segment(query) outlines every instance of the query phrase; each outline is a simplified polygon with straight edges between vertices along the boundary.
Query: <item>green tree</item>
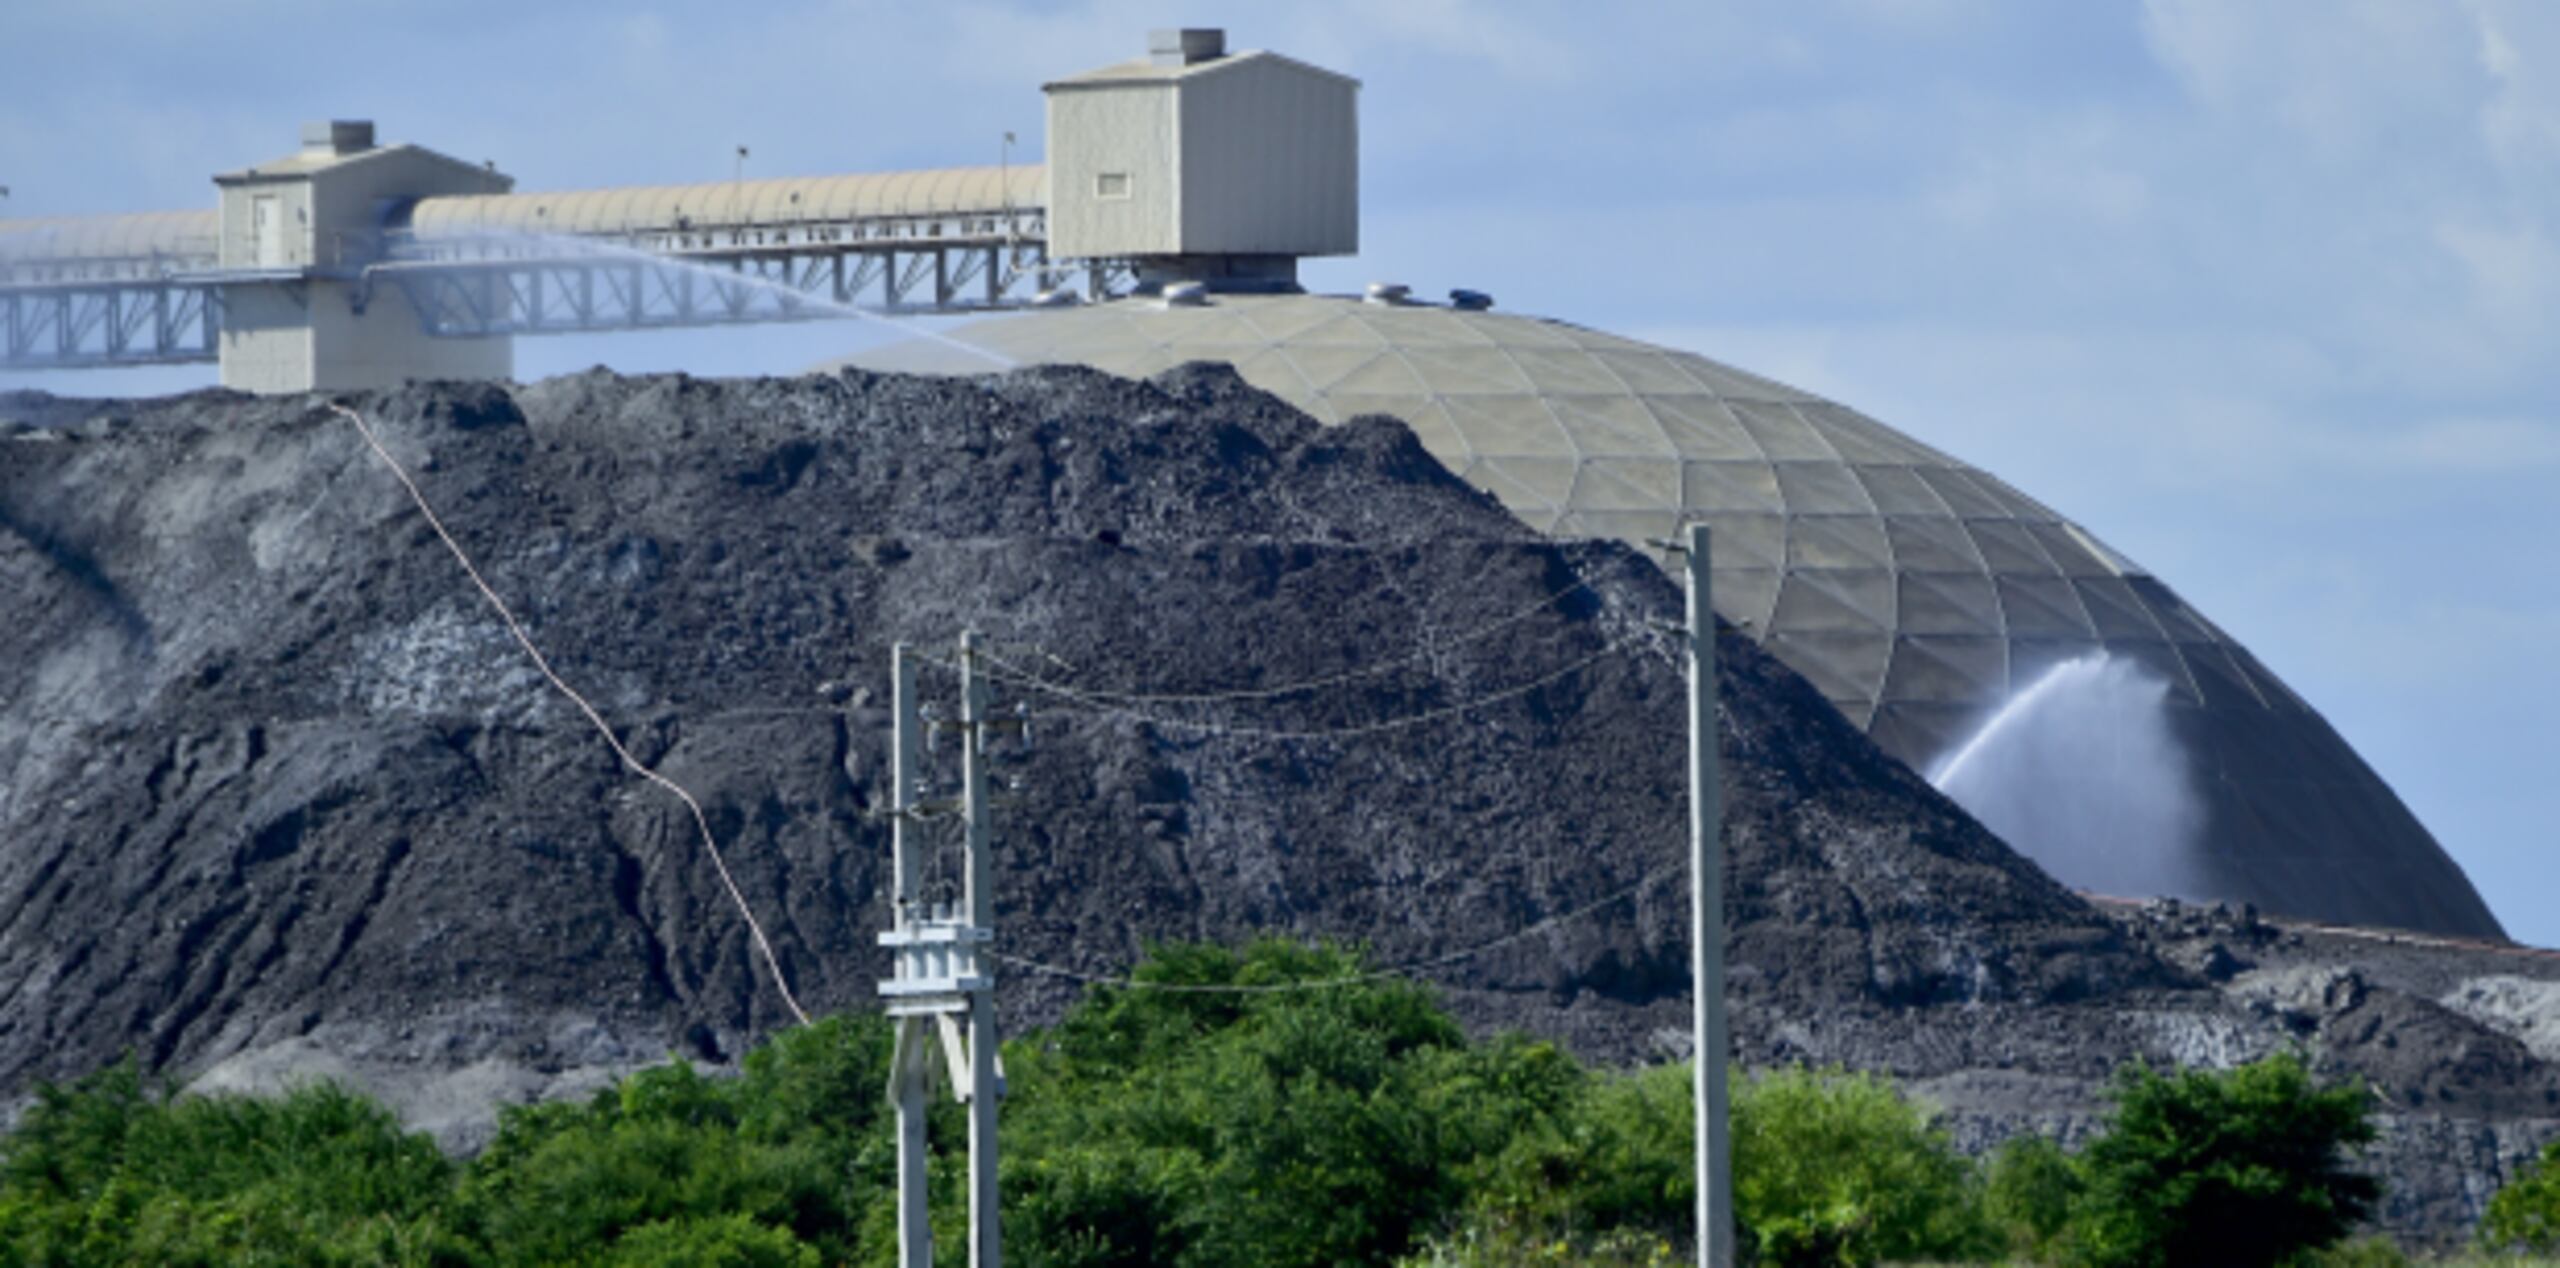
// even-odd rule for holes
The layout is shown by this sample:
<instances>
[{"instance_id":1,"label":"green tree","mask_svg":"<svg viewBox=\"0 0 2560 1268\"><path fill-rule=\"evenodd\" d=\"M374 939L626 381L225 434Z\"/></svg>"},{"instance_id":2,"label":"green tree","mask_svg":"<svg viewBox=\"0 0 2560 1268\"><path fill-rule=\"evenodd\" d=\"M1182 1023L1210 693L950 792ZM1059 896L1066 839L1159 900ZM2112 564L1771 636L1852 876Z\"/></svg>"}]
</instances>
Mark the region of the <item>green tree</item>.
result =
<instances>
[{"instance_id":1,"label":"green tree","mask_svg":"<svg viewBox=\"0 0 2560 1268\"><path fill-rule=\"evenodd\" d=\"M2061 1244L2083 1184L2073 1160L2051 1138L2030 1134L2006 1140L1990 1159L1985 1194L1986 1213L1994 1224L2006 1231L2012 1252L2034 1261L2050 1260Z\"/></svg>"},{"instance_id":2,"label":"green tree","mask_svg":"<svg viewBox=\"0 0 2560 1268\"><path fill-rule=\"evenodd\" d=\"M2478 1237L2485 1248L2495 1251L2520 1249L2537 1254L2560 1252L2560 1139L2547 1143L2536 1160L2526 1163L2515 1176L2491 1198Z\"/></svg>"},{"instance_id":3,"label":"green tree","mask_svg":"<svg viewBox=\"0 0 2560 1268\"><path fill-rule=\"evenodd\" d=\"M2115 1104L2108 1128L2083 1151L2080 1165L2088 1186L2074 1212L2073 1234L2077 1256L2098 1265L2275 1265L2342 1239L2379 1197L2379 1183L2350 1169L2347 1153L2373 1140L2369 1094L2360 1083L2320 1087L2299 1056L2287 1053L2225 1071L2185 1071L2168 1077L2134 1065L2120 1071L2110 1094Z\"/></svg>"},{"instance_id":4,"label":"green tree","mask_svg":"<svg viewBox=\"0 0 2560 1268\"><path fill-rule=\"evenodd\" d=\"M1737 1218L1753 1233L1763 1263L1796 1265L1877 1263L1884 1260L1957 1259L1988 1253L1996 1239L1984 1213L1974 1170L1931 1117L1882 1077L1862 1072L1795 1070L1766 1073L1739 1085L1733 1111L1734 1186Z\"/></svg>"}]
</instances>

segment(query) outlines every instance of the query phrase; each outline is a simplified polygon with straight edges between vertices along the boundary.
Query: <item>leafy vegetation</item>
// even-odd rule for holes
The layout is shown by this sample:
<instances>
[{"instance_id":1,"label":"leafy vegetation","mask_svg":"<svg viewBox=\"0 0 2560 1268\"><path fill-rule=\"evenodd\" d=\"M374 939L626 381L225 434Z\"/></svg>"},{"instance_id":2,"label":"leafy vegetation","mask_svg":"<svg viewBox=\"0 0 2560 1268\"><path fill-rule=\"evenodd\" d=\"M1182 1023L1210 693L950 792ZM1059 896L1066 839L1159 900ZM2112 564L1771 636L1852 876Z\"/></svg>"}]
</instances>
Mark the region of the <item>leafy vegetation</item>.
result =
<instances>
[{"instance_id":1,"label":"leafy vegetation","mask_svg":"<svg viewBox=\"0 0 2560 1268\"><path fill-rule=\"evenodd\" d=\"M1592 1071L1549 1044L1513 1036L1470 1042L1423 987L1364 976L1355 954L1272 941L1243 948L1165 948L1139 969L1137 988L1095 990L1056 1027L1009 1045L1003 1181L1009 1256L1018 1265L1652 1265L1686 1254L1693 1199L1688 1070ZM478 1158L451 1162L372 1103L324 1085L272 1099L172 1096L124 1065L46 1090L0 1148L0 1264L803 1265L894 1261L885 1019L841 1016L773 1038L724 1079L676 1063L636 1074L584 1101L510 1109ZM2037 1137L2012 1141L1979 1165L1884 1078L1836 1070L1777 1070L1734 1081L1735 1191L1743 1243L1766 1265L1949 1261L2001 1256L2094 1264L2398 1263L2387 1243L2336 1244L2375 1197L2342 1154L2371 1137L2360 1089L2319 1087L2297 1059L2280 1058L2220 1074L2125 1072L2111 1126L2075 1155ZM947 1102L935 1108L934 1213L946 1262L963 1262L962 1122ZM2550 1237L2554 1165L2546 1163L2500 1195L2486 1238L2507 1246Z\"/></svg>"},{"instance_id":2,"label":"leafy vegetation","mask_svg":"<svg viewBox=\"0 0 2560 1268\"><path fill-rule=\"evenodd\" d=\"M2543 1256L2560 1252L2560 1139L2545 1145L2538 1158L2527 1165L2490 1200L2480 1232L2480 1240L2486 1248L2497 1250L2520 1249Z\"/></svg>"}]
</instances>

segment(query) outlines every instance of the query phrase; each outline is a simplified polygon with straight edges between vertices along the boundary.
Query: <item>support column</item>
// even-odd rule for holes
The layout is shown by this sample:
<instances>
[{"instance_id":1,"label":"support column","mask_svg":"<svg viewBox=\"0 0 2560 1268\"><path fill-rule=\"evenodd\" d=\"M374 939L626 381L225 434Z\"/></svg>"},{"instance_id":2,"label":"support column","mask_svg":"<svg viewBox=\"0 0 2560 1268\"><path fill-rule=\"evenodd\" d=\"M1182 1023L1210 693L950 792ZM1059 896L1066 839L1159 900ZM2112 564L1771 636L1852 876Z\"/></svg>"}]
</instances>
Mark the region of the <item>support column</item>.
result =
<instances>
[{"instance_id":1,"label":"support column","mask_svg":"<svg viewBox=\"0 0 2560 1268\"><path fill-rule=\"evenodd\" d=\"M1001 1261L999 1217L997 1120L1002 1088L996 1063L998 1044L991 987L974 991L969 998L969 1183L972 1268L999 1268ZM961 654L963 759L966 821L965 921L974 929L990 931L995 923L991 861L992 819L989 801L989 694L986 680L979 673L976 632L963 633ZM937 287L941 271L937 254Z\"/></svg>"},{"instance_id":2,"label":"support column","mask_svg":"<svg viewBox=\"0 0 2560 1268\"><path fill-rule=\"evenodd\" d=\"M1690 640L1689 693L1693 1037L1698 1262L1711 1268L1730 1268L1734 1258L1729 1161L1727 1065L1730 1051L1725 1010L1720 756L1716 708L1716 629L1711 597L1708 527L1692 522L1683 549L1686 567L1686 622Z\"/></svg>"},{"instance_id":3,"label":"support column","mask_svg":"<svg viewBox=\"0 0 2560 1268\"><path fill-rule=\"evenodd\" d=\"M891 1075L897 1124L897 1164L899 1259L902 1268L933 1268L932 1232L929 1215L928 1159L926 1130L931 1036L926 1032L930 1019L903 1015L896 1020L896 1044ZM912 934L918 907L918 864L909 840L909 824L922 772L916 669L904 642L893 646L892 840L893 844L892 922L897 931Z\"/></svg>"}]
</instances>

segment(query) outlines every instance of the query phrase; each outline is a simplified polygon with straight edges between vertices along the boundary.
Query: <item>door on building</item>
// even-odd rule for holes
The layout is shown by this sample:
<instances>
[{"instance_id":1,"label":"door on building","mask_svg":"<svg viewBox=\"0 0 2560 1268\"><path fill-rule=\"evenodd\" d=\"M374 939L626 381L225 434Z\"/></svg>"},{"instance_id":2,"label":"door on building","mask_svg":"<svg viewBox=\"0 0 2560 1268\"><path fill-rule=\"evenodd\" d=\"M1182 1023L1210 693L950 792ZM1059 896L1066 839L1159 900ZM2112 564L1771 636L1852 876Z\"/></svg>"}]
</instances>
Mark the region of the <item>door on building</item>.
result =
<instances>
[{"instance_id":1,"label":"door on building","mask_svg":"<svg viewBox=\"0 0 2560 1268\"><path fill-rule=\"evenodd\" d=\"M259 195L252 198L252 224L257 266L271 268L286 266L286 239L279 197L272 195Z\"/></svg>"}]
</instances>

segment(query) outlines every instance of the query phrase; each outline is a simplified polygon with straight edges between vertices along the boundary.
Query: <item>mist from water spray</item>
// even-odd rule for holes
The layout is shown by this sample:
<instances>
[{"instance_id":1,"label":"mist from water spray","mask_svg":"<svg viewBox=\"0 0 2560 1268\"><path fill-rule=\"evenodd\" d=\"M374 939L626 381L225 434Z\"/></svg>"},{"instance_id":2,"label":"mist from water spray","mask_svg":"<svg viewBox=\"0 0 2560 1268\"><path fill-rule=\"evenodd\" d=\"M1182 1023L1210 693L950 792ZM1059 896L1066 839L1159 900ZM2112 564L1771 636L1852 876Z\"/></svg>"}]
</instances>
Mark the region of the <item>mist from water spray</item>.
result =
<instances>
[{"instance_id":1,"label":"mist from water spray","mask_svg":"<svg viewBox=\"0 0 2560 1268\"><path fill-rule=\"evenodd\" d=\"M876 324L963 352L1001 369L1019 368L1020 362L995 351L920 324L916 319L904 318L813 294L773 279L580 235L507 230L483 230L464 235L443 235L421 242L429 248L460 245L498 248L526 260L615 260L690 274L724 286L742 286L776 296L789 305Z\"/></svg>"},{"instance_id":2,"label":"mist from water spray","mask_svg":"<svg viewBox=\"0 0 2560 1268\"><path fill-rule=\"evenodd\" d=\"M2204 811L2191 782L2186 755L2170 727L2167 685L2134 662L2100 653L2059 663L2013 697L1975 733L1930 769L1929 781L2011 845L2068 885L2114 896L2199 895L2196 849Z\"/></svg>"}]
</instances>

